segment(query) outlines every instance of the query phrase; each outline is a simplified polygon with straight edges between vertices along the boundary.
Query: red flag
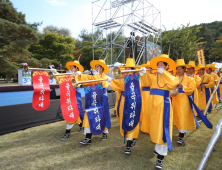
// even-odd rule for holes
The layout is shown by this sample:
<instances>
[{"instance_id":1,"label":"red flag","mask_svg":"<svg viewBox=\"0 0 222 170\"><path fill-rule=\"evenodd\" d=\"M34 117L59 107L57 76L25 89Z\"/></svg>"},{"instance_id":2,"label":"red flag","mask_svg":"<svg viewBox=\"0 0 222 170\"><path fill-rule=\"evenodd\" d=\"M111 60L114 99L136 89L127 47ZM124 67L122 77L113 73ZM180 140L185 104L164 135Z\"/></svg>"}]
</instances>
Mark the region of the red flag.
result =
<instances>
[{"instance_id":1,"label":"red flag","mask_svg":"<svg viewBox=\"0 0 222 170\"><path fill-rule=\"evenodd\" d=\"M49 83L48 72L46 71L34 71L32 77L33 75L33 83L34 91L32 105L34 109L40 111L44 110L48 108L50 104L50 88Z\"/></svg>"},{"instance_id":2,"label":"red flag","mask_svg":"<svg viewBox=\"0 0 222 170\"><path fill-rule=\"evenodd\" d=\"M79 111L76 98L76 88L75 90L72 86L72 79L74 79L74 76L65 77L65 76L63 77L59 77L60 93L60 102L61 108L63 115L64 119L68 122L73 122L77 120L79 116Z\"/></svg>"}]
</instances>

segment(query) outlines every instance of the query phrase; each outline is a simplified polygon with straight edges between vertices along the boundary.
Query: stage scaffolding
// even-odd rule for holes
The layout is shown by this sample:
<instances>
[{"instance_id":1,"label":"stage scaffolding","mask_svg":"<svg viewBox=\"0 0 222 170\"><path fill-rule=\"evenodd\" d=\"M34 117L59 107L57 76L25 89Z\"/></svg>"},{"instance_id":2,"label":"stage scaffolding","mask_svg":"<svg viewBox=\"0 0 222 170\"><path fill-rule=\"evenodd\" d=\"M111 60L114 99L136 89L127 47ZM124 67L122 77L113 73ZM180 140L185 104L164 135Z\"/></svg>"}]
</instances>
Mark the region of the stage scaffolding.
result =
<instances>
[{"instance_id":1,"label":"stage scaffolding","mask_svg":"<svg viewBox=\"0 0 222 170\"><path fill-rule=\"evenodd\" d=\"M102 54L99 58L103 57L108 53L108 58L106 61L107 64L111 65L118 61L119 61L120 57L124 63L127 56L128 58L129 49L128 50L128 54L126 48L130 48L134 49L134 46L137 46L137 53L136 64L145 63L147 60L148 47L147 44L149 38L154 45L157 41L161 41L161 12L152 4L146 0L92 0L92 32L93 60L95 56L95 48L99 48L103 50ZM95 35L96 30L100 29L99 34ZM106 40L106 43L101 43L101 39ZM134 32L135 36L130 35L130 32ZM128 46L129 42L131 42L131 47Z\"/></svg>"}]
</instances>

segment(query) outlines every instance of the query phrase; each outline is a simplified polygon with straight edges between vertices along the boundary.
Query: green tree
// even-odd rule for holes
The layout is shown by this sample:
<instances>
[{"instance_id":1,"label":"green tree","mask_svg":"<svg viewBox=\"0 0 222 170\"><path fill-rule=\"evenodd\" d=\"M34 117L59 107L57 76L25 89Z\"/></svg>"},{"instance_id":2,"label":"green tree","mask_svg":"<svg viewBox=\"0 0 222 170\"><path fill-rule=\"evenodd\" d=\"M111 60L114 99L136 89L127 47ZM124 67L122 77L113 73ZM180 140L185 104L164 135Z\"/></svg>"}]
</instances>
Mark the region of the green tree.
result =
<instances>
[{"instance_id":1,"label":"green tree","mask_svg":"<svg viewBox=\"0 0 222 170\"><path fill-rule=\"evenodd\" d=\"M57 65L60 61L62 63L63 67L64 67L66 63L73 60L73 52L75 48L74 42L75 44L75 39L69 36L68 37L64 37L61 34L53 32L45 32L44 34L44 38L40 40L39 41L38 43L34 44L32 44L29 48L29 50L32 54L33 58L35 58L39 60L45 60L49 59L50 63L45 62L45 65L47 68L48 64L53 64Z\"/></svg>"},{"instance_id":2,"label":"green tree","mask_svg":"<svg viewBox=\"0 0 222 170\"><path fill-rule=\"evenodd\" d=\"M31 58L31 53L26 49L30 46L29 45L39 40L40 35L37 31L37 26L40 24L36 23L32 24L28 24L25 19L25 14L20 13L22 12L17 12L16 8L14 8L12 3L8 0L0 0L0 57L1 69L0 71L9 74L16 74L17 72L18 67L21 66L21 63L24 62L28 63L31 66L41 66L41 61L38 60L32 57Z\"/></svg>"},{"instance_id":3,"label":"green tree","mask_svg":"<svg viewBox=\"0 0 222 170\"><path fill-rule=\"evenodd\" d=\"M213 48L209 50L210 56L209 54L209 58L212 58L216 60L216 59L220 62L222 62L222 37L221 35L215 43L214 42L214 47Z\"/></svg>"},{"instance_id":4,"label":"green tree","mask_svg":"<svg viewBox=\"0 0 222 170\"><path fill-rule=\"evenodd\" d=\"M200 38L202 37L202 40L199 42L204 42L203 46L204 54L206 62L206 63L210 63L211 62L210 60L214 59L215 61L218 60L220 61L219 58L212 58L212 54L211 56L210 51L213 47L214 49L214 43L221 35L222 37L222 21L215 21L211 23L205 23L198 25L193 26L193 27L197 27L202 26L202 27L198 33L197 32L197 37Z\"/></svg>"},{"instance_id":5,"label":"green tree","mask_svg":"<svg viewBox=\"0 0 222 170\"><path fill-rule=\"evenodd\" d=\"M69 29L65 28L59 28L55 26L51 25L46 27L43 29L44 34L45 33L48 32L52 32L57 33L63 35L63 37L66 37L71 36L71 33Z\"/></svg>"},{"instance_id":6,"label":"green tree","mask_svg":"<svg viewBox=\"0 0 222 170\"><path fill-rule=\"evenodd\" d=\"M83 41L81 47L80 45L79 50L81 50L81 52L80 52L82 55L80 59L80 61L81 65L85 68L83 69L90 69L90 60L91 62L93 57L92 46L92 42L88 41ZM98 48L94 48L94 58L95 60L99 59L99 58L103 51L103 49ZM75 56L75 59L79 58L77 57L79 56Z\"/></svg>"},{"instance_id":7,"label":"green tree","mask_svg":"<svg viewBox=\"0 0 222 170\"><path fill-rule=\"evenodd\" d=\"M179 28L168 31L164 31L162 35L162 43L163 53L168 54L169 47L170 45L170 58L176 60L178 55L178 58L184 58L186 63L190 60L191 56L193 60L197 60L197 54L198 46L203 43L200 38L197 37L197 33L200 31L201 27L189 27L189 23L187 26L181 25Z\"/></svg>"}]
</instances>

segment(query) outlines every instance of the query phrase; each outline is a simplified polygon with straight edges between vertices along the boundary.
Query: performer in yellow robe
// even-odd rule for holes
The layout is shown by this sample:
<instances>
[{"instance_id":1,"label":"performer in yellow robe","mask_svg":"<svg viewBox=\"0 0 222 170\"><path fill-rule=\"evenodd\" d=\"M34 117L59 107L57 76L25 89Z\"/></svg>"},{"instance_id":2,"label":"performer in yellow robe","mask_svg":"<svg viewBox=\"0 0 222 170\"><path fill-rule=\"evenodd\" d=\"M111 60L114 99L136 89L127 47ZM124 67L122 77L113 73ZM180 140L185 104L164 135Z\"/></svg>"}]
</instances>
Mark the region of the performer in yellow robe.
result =
<instances>
[{"instance_id":1,"label":"performer in yellow robe","mask_svg":"<svg viewBox=\"0 0 222 170\"><path fill-rule=\"evenodd\" d=\"M212 76L206 73L205 74L205 69L203 65L201 64L198 65L199 69L198 71L199 75L200 79L201 77L201 83L199 87L198 88L198 101L197 105L200 110L204 111L206 108L206 106L211 94L210 91L210 87L213 87L214 85L214 80ZM212 108L212 104L211 104L208 110L209 114L210 113L213 107Z\"/></svg>"},{"instance_id":2,"label":"performer in yellow robe","mask_svg":"<svg viewBox=\"0 0 222 170\"><path fill-rule=\"evenodd\" d=\"M119 90L116 91L116 95L115 110L115 115L117 118L117 119L119 123L119 115L120 101L121 91ZM126 69L122 67L118 67L122 70L124 70ZM123 77L122 73L121 76L122 77ZM110 115L113 117L115 116Z\"/></svg>"},{"instance_id":3,"label":"performer in yellow robe","mask_svg":"<svg viewBox=\"0 0 222 170\"><path fill-rule=\"evenodd\" d=\"M119 110L119 119L120 129L120 133L124 138L124 130L122 129L123 115L125 99L124 92L125 94L125 88L124 79L112 79L110 83L110 87L115 91L121 91L120 103ZM139 122L136 127L133 130L126 132L125 137L126 137L127 143L126 147L125 154L129 155L131 153L131 149L135 144L136 143L135 139L137 139L139 135ZM127 64L123 67L127 70L133 70L137 68L140 68L135 66L135 62L134 58L127 58L126 63ZM145 73L144 71L143 75ZM129 72L128 74L130 74Z\"/></svg>"},{"instance_id":4,"label":"performer in yellow robe","mask_svg":"<svg viewBox=\"0 0 222 170\"><path fill-rule=\"evenodd\" d=\"M217 84L219 80L219 76L217 74L213 73L213 71L214 67L212 66L210 65L212 64L207 64L205 68L207 74L211 75L214 79L214 87L210 88L213 90L210 92L214 92L213 91L216 87ZM215 105L219 103L219 98L218 97L217 90L213 97L213 104Z\"/></svg>"},{"instance_id":5,"label":"performer in yellow robe","mask_svg":"<svg viewBox=\"0 0 222 170\"><path fill-rule=\"evenodd\" d=\"M148 70L151 69L152 69L150 63L150 61L149 61L145 64L140 65L140 67L145 67L147 70L143 77L143 80L141 82L141 90L142 104L140 120L142 121L141 130L142 132L149 133L149 113L148 111L149 105L150 104L146 102L149 101L150 87L146 85L149 83L147 83L147 79L146 77L148 73L151 74L152 74L152 70Z\"/></svg>"},{"instance_id":6,"label":"performer in yellow robe","mask_svg":"<svg viewBox=\"0 0 222 170\"><path fill-rule=\"evenodd\" d=\"M94 80L104 79L108 79L109 77L105 74L109 73L109 67L106 65L104 60L94 60L90 62L90 65L93 70L93 74L95 75L79 75L78 78L79 81ZM86 135L86 136L85 140L84 140L79 143L83 145L87 145L91 144L91 141L92 133L91 133L89 121L87 113L85 111L83 123L84 131L84 135ZM103 132L103 136L102 136L101 140L106 140L108 136L107 137L108 131L108 130L106 127ZM106 81L101 81L103 89L108 87L108 82ZM96 84L100 82L96 82L94 83L89 83L83 85L87 85ZM110 114L108 118L106 115L106 120L107 118L110 122Z\"/></svg>"},{"instance_id":7,"label":"performer in yellow robe","mask_svg":"<svg viewBox=\"0 0 222 170\"><path fill-rule=\"evenodd\" d=\"M194 130L196 129L195 116L192 110L188 96L192 94L196 88L196 84L194 78L192 78L186 75L185 70L186 70L186 66L184 60L185 59L178 59L176 63L177 67L177 72L176 77L178 77L180 83L177 87L179 92L178 94L172 97L173 114L174 124L177 128L179 132L179 138L177 142L179 144L183 144L184 140L183 141L184 136L188 130Z\"/></svg>"},{"instance_id":8,"label":"performer in yellow robe","mask_svg":"<svg viewBox=\"0 0 222 170\"><path fill-rule=\"evenodd\" d=\"M149 114L149 131L150 137L152 142L156 144L154 152L157 156L156 168L162 169L163 161L165 155L166 157L168 148L171 152L172 148L172 143L173 117L173 110L169 96L170 90L174 89L179 83L178 77L172 76L166 69L175 69L176 65L174 61L168 57L169 56L165 54L160 55L162 56L155 57L150 60L152 69L157 69L157 74L148 74L147 78L148 84L147 84L151 89L148 104L149 102L150 106L148 110Z\"/></svg>"},{"instance_id":9,"label":"performer in yellow robe","mask_svg":"<svg viewBox=\"0 0 222 170\"><path fill-rule=\"evenodd\" d=\"M201 78L197 75L195 74L195 70L200 69L196 66L195 65L195 61L189 61L189 62L186 66L188 73L187 71L187 76L194 78L194 79L196 83L196 87L192 95L194 103L198 106L198 92L197 88L198 88L201 82ZM195 110L195 114L197 117L197 114Z\"/></svg>"},{"instance_id":10,"label":"performer in yellow robe","mask_svg":"<svg viewBox=\"0 0 222 170\"><path fill-rule=\"evenodd\" d=\"M65 134L64 135L61 139L63 141L70 137L70 132L74 125L75 124L77 124L75 123L79 124L80 128L79 132L80 131L84 130L83 129L82 124L82 120L81 122L80 115L77 120L74 122L67 122ZM70 62L66 63L66 68L70 71L67 73L76 73L78 71L82 72L84 71L84 67L83 69L82 65L80 65L79 61L75 60L72 62ZM56 76L55 78L58 83L59 81L59 77L63 76L62 75L60 76ZM74 77L77 78L77 76Z\"/></svg>"}]
</instances>

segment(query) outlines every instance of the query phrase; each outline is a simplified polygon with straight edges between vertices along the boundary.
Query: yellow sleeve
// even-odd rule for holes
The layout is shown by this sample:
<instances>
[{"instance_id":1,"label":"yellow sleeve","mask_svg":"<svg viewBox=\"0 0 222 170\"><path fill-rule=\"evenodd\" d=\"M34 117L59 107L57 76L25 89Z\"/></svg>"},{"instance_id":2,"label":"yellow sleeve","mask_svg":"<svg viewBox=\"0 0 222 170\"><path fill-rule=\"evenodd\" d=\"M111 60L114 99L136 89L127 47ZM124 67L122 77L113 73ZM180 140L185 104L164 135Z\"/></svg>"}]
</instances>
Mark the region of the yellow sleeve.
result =
<instances>
[{"instance_id":1,"label":"yellow sleeve","mask_svg":"<svg viewBox=\"0 0 222 170\"><path fill-rule=\"evenodd\" d=\"M152 84L153 76L154 78L155 74L145 73L147 74L143 74L145 75L140 77L143 77L141 78L143 82L145 85L143 86L148 86L149 88Z\"/></svg>"},{"instance_id":2,"label":"yellow sleeve","mask_svg":"<svg viewBox=\"0 0 222 170\"><path fill-rule=\"evenodd\" d=\"M102 84L103 88L108 88L109 84L108 85L108 81L102 81ZM104 74L103 79L107 79L108 77L109 76L105 75Z\"/></svg>"},{"instance_id":3,"label":"yellow sleeve","mask_svg":"<svg viewBox=\"0 0 222 170\"><path fill-rule=\"evenodd\" d=\"M169 89L173 89L179 84L179 80L178 77L172 76L169 72L165 71L163 73L163 78L166 84Z\"/></svg>"},{"instance_id":4,"label":"yellow sleeve","mask_svg":"<svg viewBox=\"0 0 222 170\"><path fill-rule=\"evenodd\" d=\"M195 75L196 88L200 86L199 85L201 84L201 78L199 76Z\"/></svg>"},{"instance_id":5,"label":"yellow sleeve","mask_svg":"<svg viewBox=\"0 0 222 170\"><path fill-rule=\"evenodd\" d=\"M184 92L188 95L192 94L196 87L196 83L194 79L195 78L187 77L188 79L187 78L188 81L187 86L183 86L183 88Z\"/></svg>"},{"instance_id":6,"label":"yellow sleeve","mask_svg":"<svg viewBox=\"0 0 222 170\"><path fill-rule=\"evenodd\" d=\"M217 82L219 81L219 76L217 74L213 74L214 76L214 81Z\"/></svg>"},{"instance_id":7,"label":"yellow sleeve","mask_svg":"<svg viewBox=\"0 0 222 170\"><path fill-rule=\"evenodd\" d=\"M147 77L149 73L146 72L143 76L140 76L141 87L148 86L149 86L149 84L148 77Z\"/></svg>"},{"instance_id":8,"label":"yellow sleeve","mask_svg":"<svg viewBox=\"0 0 222 170\"><path fill-rule=\"evenodd\" d=\"M207 88L215 86L214 85L214 78L210 75L209 74L208 80L208 84L205 84L206 89Z\"/></svg>"},{"instance_id":9,"label":"yellow sleeve","mask_svg":"<svg viewBox=\"0 0 222 170\"><path fill-rule=\"evenodd\" d=\"M124 91L124 86L123 82L124 84L124 79L112 79L111 84L110 86L113 91Z\"/></svg>"}]
</instances>

